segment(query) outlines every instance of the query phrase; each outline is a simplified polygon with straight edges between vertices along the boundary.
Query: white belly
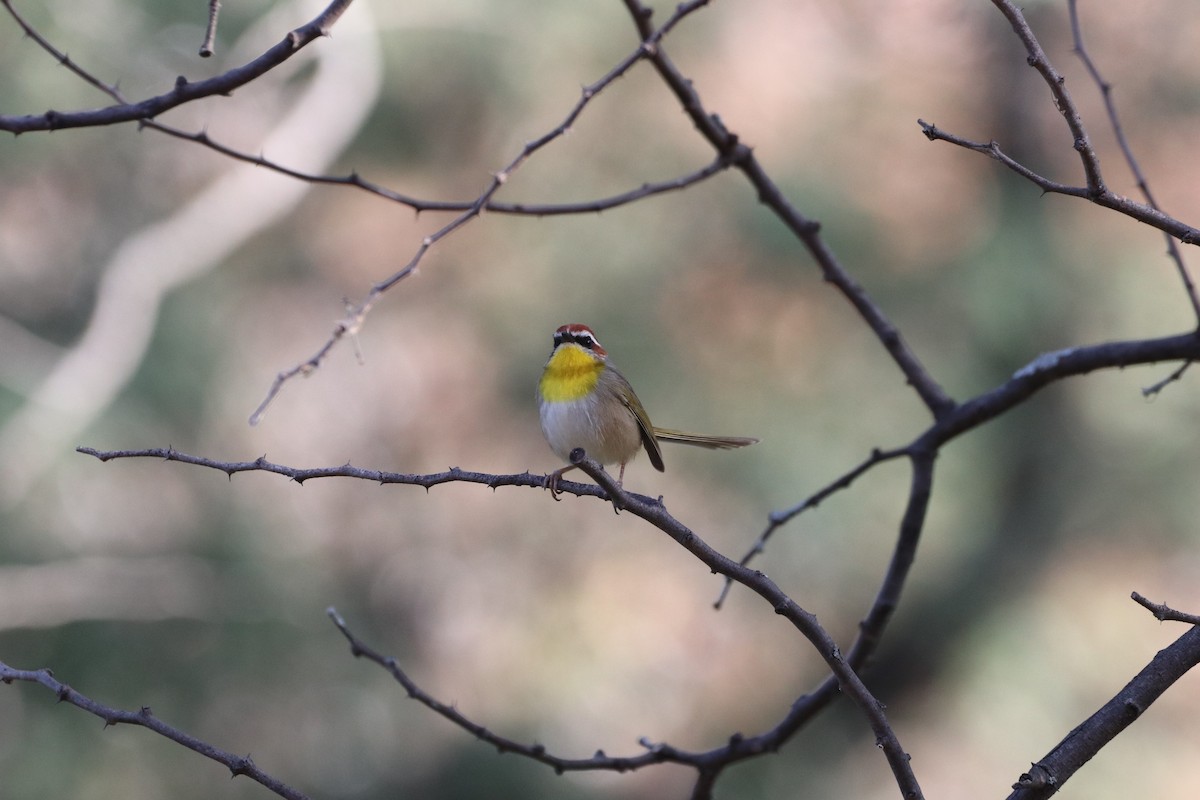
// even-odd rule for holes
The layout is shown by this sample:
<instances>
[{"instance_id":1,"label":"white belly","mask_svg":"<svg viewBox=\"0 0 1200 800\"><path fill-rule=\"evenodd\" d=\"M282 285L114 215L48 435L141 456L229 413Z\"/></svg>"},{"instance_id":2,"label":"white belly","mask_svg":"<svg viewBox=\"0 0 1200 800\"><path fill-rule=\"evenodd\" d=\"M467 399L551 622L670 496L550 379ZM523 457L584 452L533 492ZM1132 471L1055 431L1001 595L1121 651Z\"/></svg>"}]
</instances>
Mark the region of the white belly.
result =
<instances>
[{"instance_id":1,"label":"white belly","mask_svg":"<svg viewBox=\"0 0 1200 800\"><path fill-rule=\"evenodd\" d=\"M560 402L543 402L540 406L540 419L543 432L553 452L564 461L570 461L570 451L580 447L592 458L604 465L628 463L636 454L641 444L641 433L635 417L624 407L616 414L608 414L608 425L604 424L595 411L597 399L593 396L576 400Z\"/></svg>"}]
</instances>

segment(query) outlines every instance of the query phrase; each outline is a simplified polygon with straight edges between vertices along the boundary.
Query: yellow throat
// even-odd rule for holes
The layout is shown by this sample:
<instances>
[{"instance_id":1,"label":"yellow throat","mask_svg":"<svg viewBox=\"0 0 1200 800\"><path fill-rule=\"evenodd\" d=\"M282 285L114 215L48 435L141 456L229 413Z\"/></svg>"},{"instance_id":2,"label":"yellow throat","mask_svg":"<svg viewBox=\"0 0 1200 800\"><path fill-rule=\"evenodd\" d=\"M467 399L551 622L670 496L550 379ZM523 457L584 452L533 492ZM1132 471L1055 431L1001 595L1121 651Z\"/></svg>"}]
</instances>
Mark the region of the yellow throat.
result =
<instances>
[{"instance_id":1,"label":"yellow throat","mask_svg":"<svg viewBox=\"0 0 1200 800\"><path fill-rule=\"evenodd\" d=\"M577 344L563 344L556 348L545 367L539 383L539 391L543 401L553 403L574 401L585 397L593 392L605 367L604 362Z\"/></svg>"}]
</instances>

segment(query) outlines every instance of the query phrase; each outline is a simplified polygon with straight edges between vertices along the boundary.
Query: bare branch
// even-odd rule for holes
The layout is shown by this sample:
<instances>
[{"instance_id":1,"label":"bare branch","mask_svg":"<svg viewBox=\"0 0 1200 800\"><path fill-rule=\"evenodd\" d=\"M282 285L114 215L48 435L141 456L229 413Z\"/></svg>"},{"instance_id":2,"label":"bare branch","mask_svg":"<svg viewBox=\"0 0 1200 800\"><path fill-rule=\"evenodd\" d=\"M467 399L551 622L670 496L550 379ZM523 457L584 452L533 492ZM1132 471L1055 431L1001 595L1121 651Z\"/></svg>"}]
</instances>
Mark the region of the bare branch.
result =
<instances>
[{"instance_id":1,"label":"bare branch","mask_svg":"<svg viewBox=\"0 0 1200 800\"><path fill-rule=\"evenodd\" d=\"M743 567L763 552L767 543L777 530L805 511L815 508L828 497L841 490L849 488L856 479L867 472L876 465L908 454L908 450L904 448L885 452L875 448L866 460L789 509L772 512L769 516L769 524L739 562ZM719 609L727 596L732 583L728 577L713 607Z\"/></svg>"},{"instance_id":2,"label":"bare branch","mask_svg":"<svg viewBox=\"0 0 1200 800\"><path fill-rule=\"evenodd\" d=\"M871 608L860 623L859 632L846 657L847 662L856 672L863 669L875 651L898 603L901 592L913 563L931 496L935 453L915 451L910 455L913 469L908 505L902 518L898 539L886 573ZM786 717L771 730L759 736L739 738L737 750L738 756L743 758L765 752L774 752L839 696L841 689L835 676L831 675L795 701Z\"/></svg>"},{"instance_id":3,"label":"bare branch","mask_svg":"<svg viewBox=\"0 0 1200 800\"><path fill-rule=\"evenodd\" d=\"M932 496L936 451L913 446L910 454L912 470L907 504L901 519L897 540L887 569L871 608L859 625L859 633L850 650L848 658L857 670L865 665L880 643L885 629L899 603L900 597L916 555L919 542Z\"/></svg>"},{"instance_id":4,"label":"bare branch","mask_svg":"<svg viewBox=\"0 0 1200 800\"><path fill-rule=\"evenodd\" d=\"M661 501L645 502L637 495L626 494L620 498L622 509L650 523L665 533L714 572L731 578L765 599L777 613L793 624L809 641L828 665L842 693L850 697L867 720L876 738L876 743L883 751L903 796L910 798L923 797L908 756L902 748L884 713L882 705L870 692L827 631L821 626L814 615L801 607L763 573L740 565L715 550L668 512ZM589 459L579 459L578 467L595 480L600 480L603 472L599 464Z\"/></svg>"},{"instance_id":5,"label":"bare branch","mask_svg":"<svg viewBox=\"0 0 1200 800\"><path fill-rule=\"evenodd\" d=\"M312 21L288 33L282 41L249 63L208 79L191 83L180 75L171 91L139 102L128 102L116 88L102 82L78 66L65 54L55 48L23 20L12 6L10 0L0 0L27 35L58 60L86 81L118 101L117 105L86 111L62 112L51 110L39 115L13 116L0 115L0 130L18 134L26 132L109 125L133 121L149 120L175 107L206 97L227 95L281 64L314 40L326 35L353 0L334 0Z\"/></svg>"},{"instance_id":6,"label":"bare branch","mask_svg":"<svg viewBox=\"0 0 1200 800\"><path fill-rule=\"evenodd\" d=\"M1087 188L1058 183L1040 175L1004 153L996 142L976 142L947 132L924 120L917 120L926 137L932 141L944 141L989 156L1036 185L1045 192L1085 198L1100 206L1116 211L1157 229L1188 244L1200 244L1200 230L1168 215L1151 206L1143 204L1109 191L1100 196L1090 196Z\"/></svg>"},{"instance_id":7,"label":"bare branch","mask_svg":"<svg viewBox=\"0 0 1200 800\"><path fill-rule=\"evenodd\" d=\"M1142 396L1150 398L1156 395L1164 389L1168 385L1181 379L1184 374L1193 361L1190 359L1184 361L1178 368L1171 372L1168 376L1153 384L1142 389Z\"/></svg>"},{"instance_id":8,"label":"bare branch","mask_svg":"<svg viewBox=\"0 0 1200 800\"><path fill-rule=\"evenodd\" d=\"M415 272L424 256L430 248L481 214L488 206L494 196L526 161L538 151L567 132L594 98L655 49L657 42L685 16L704 4L686 3L679 6L668 22L593 84L584 87L580 97L558 126L524 145L521 150L507 165L497 172L482 193L457 217L424 239L407 264L391 276L375 284L361 303L350 309L346 316L336 324L329 338L314 354L304 361L277 374L263 400L250 416L249 423L255 425L260 422L269 406L288 381L300 375L306 375L317 369L333 348L345 335L357 333L371 310L384 294L402 280Z\"/></svg>"},{"instance_id":9,"label":"bare branch","mask_svg":"<svg viewBox=\"0 0 1200 800\"><path fill-rule=\"evenodd\" d=\"M413 208L416 212L457 212L470 211L478 201L437 201L418 198L389 189L366 179L355 173L343 176L320 175L299 170L277 163L262 155L254 155L234 149L216 141L206 132L193 133L156 122L149 122L146 126L170 136L201 145L230 158L316 185L344 186L359 189L393 202ZM483 207L484 211L502 214L543 217L598 212L629 204L647 197L684 189L727 169L730 165L719 157L709 164L689 174L660 182L646 183L637 188L608 197L570 203L532 204L489 201Z\"/></svg>"},{"instance_id":10,"label":"bare branch","mask_svg":"<svg viewBox=\"0 0 1200 800\"><path fill-rule=\"evenodd\" d=\"M1148 610L1160 621L1176 621L1194 625L1200 625L1200 615L1186 613L1174 609L1164 604L1153 603L1138 592L1133 592L1130 598Z\"/></svg>"},{"instance_id":11,"label":"bare branch","mask_svg":"<svg viewBox=\"0 0 1200 800\"><path fill-rule=\"evenodd\" d=\"M1061 194L1084 198L1088 198L1088 190L1083 187L1077 187L1056 182L1037 173L1020 163L1004 152L996 141L977 142L949 133L922 119L917 119L927 139L931 141L945 141L958 146L987 156L997 161L1041 188L1044 192Z\"/></svg>"},{"instance_id":12,"label":"bare branch","mask_svg":"<svg viewBox=\"0 0 1200 800\"><path fill-rule=\"evenodd\" d=\"M820 235L820 224L800 213L786 198L758 161L751 148L740 141L737 135L729 131L718 116L706 110L691 80L680 72L656 41L651 43L649 21L652 11L637 0L624 0L641 35L646 38L648 56L699 132L722 156L743 173L755 188L759 198L795 235L815 260L825 279L834 285L855 308L877 337L934 417L938 418L954 407L954 402L933 378L901 337L899 331L867 293L864 287L852 278Z\"/></svg>"},{"instance_id":13,"label":"bare branch","mask_svg":"<svg viewBox=\"0 0 1200 800\"><path fill-rule=\"evenodd\" d=\"M218 17L221 4L219 0L209 0L209 13L205 36L199 50L199 55L204 58L211 57L214 53L215 40Z\"/></svg>"},{"instance_id":14,"label":"bare branch","mask_svg":"<svg viewBox=\"0 0 1200 800\"><path fill-rule=\"evenodd\" d=\"M1192 359L1200 359L1200 331L1170 337L1095 344L1044 354L1019 370L1005 383L958 405L904 447L884 451L877 449L864 461L793 507L772 513L767 527L740 562L743 566L763 551L767 542L780 527L841 489L847 488L856 479L879 464L900 457L923 458L964 433L1001 415L1052 383L1067 377L1078 376L1102 369L1180 360L1185 363L1167 380L1177 380ZM718 608L728 592L726 587L717 600Z\"/></svg>"},{"instance_id":15,"label":"bare branch","mask_svg":"<svg viewBox=\"0 0 1200 800\"><path fill-rule=\"evenodd\" d=\"M1166 337L1112 342L1070 348L1044 354L1017 371L1009 381L960 405L948 416L934 424L911 445L926 448L936 448L967 431L995 418L1050 384L1065 377L1083 375L1096 370L1162 362L1200 359L1200 331Z\"/></svg>"},{"instance_id":16,"label":"bare branch","mask_svg":"<svg viewBox=\"0 0 1200 800\"><path fill-rule=\"evenodd\" d=\"M1152 193L1123 129L1112 95L1112 85L1103 78L1084 45L1081 25L1076 0L1068 0L1068 9L1075 50L1100 91L1111 126L1126 161L1148 205L1155 210L1161 210ZM1165 235L1169 255L1175 265L1195 314L1200 323L1200 299L1179 248L1172 236Z\"/></svg>"},{"instance_id":17,"label":"bare branch","mask_svg":"<svg viewBox=\"0 0 1200 800\"><path fill-rule=\"evenodd\" d=\"M1018 779L1008 800L1041 800L1058 792L1066 781L1113 739L1143 714L1156 699L1200 661L1200 627L1193 627L1173 643L1159 652L1117 695L1067 735L1059 744Z\"/></svg>"},{"instance_id":18,"label":"bare branch","mask_svg":"<svg viewBox=\"0 0 1200 800\"><path fill-rule=\"evenodd\" d=\"M719 553L668 512L662 501L620 489L600 465L579 452L571 460L598 485L559 481L558 490L582 496L616 499L615 506L632 513L664 532L714 572L730 577L767 600L776 612L791 622L811 643L832 670L831 686L852 698L869 723L900 785L914 797L922 796L908 760L880 705L842 654L839 647L811 613L803 609L764 574L741 565ZM315 478L344 477L427 487L450 482L469 482L495 487L508 485L544 488L546 477L525 473L518 475L491 475L454 469L431 475L408 475L361 469L347 465L332 468L298 469L270 463L264 457L251 462L222 462L165 449L110 451L78 447L78 451L105 461L124 458L154 457L219 470L229 476L244 471L264 471L286 476L299 483ZM704 756L704 763L713 768L766 751L759 741L744 745L739 735L736 748L732 743L715 755ZM775 748L797 729L798 725L789 729L778 729L773 740ZM493 743L503 742L521 747L498 737ZM681 754L669 760L687 761ZM473 727L467 727L474 735L480 735ZM552 760L538 758L548 764ZM386 667L385 659L378 663Z\"/></svg>"},{"instance_id":19,"label":"bare branch","mask_svg":"<svg viewBox=\"0 0 1200 800\"><path fill-rule=\"evenodd\" d=\"M1056 182L1037 174L1003 152L996 142L976 142L946 132L923 120L917 120L929 140L944 141L987 155L1038 186L1044 191L1085 198L1103 207L1111 209L1151 226L1186 244L1200 244L1200 230L1163 213L1153 201L1143 181L1139 183L1150 204L1144 204L1110 191L1102 180L1098 158L1083 125L1081 116L1065 87L1065 80L1051 64L1020 9L1008 0L992 0L1009 22L1029 53L1028 63L1038 71L1050 88L1055 105L1066 121L1073 138L1073 147L1079 152L1086 178L1086 187L1077 187ZM1200 300L1180 256L1176 261L1194 309L1200 320ZM1109 101L1109 88L1089 63L1089 68L1101 86L1107 105ZM1109 106L1111 119L1119 135L1123 139L1113 108ZM1083 55L1081 39L1073 16L1073 27L1077 34L1076 47ZM1136 163L1124 142L1127 157L1136 174Z\"/></svg>"},{"instance_id":20,"label":"bare branch","mask_svg":"<svg viewBox=\"0 0 1200 800\"><path fill-rule=\"evenodd\" d=\"M1050 89L1056 109L1062 114L1073 137L1073 147L1080 155L1087 183L1087 196L1094 199L1104 195L1108 192L1101 175L1099 161L1083 123L1082 118L1065 86L1065 78L1053 67L1020 9L1009 0L993 0L994 4L1008 20L1029 54L1028 64L1039 72Z\"/></svg>"},{"instance_id":21,"label":"bare branch","mask_svg":"<svg viewBox=\"0 0 1200 800\"><path fill-rule=\"evenodd\" d=\"M57 49L24 19L11 4L11 0L0 0L2 4L27 37L34 41L37 45L54 57L59 63L85 82L121 103L126 103L125 99L115 87L102 81L76 63L65 53ZM3 123L6 118L0 114L0 130L4 130Z\"/></svg>"},{"instance_id":22,"label":"bare branch","mask_svg":"<svg viewBox=\"0 0 1200 800\"><path fill-rule=\"evenodd\" d=\"M227 462L187 454L169 447L134 450L103 451L88 447L78 447L77 452L95 457L103 462L117 459L152 458L204 467L225 473L230 479L236 473L258 471L272 473L286 477L300 484L312 479L342 477L373 481L384 485L393 484L419 486L427 489L442 484L455 482L480 484L495 488L502 486L523 486L531 488L545 489L546 476L529 473L498 475L467 471L454 467L441 473L419 474L396 473L355 467L348 463L338 467L299 468L273 463L262 457L253 461ZM600 486L563 480L557 484L565 493L607 499L607 495Z\"/></svg>"},{"instance_id":23,"label":"bare branch","mask_svg":"<svg viewBox=\"0 0 1200 800\"><path fill-rule=\"evenodd\" d=\"M18 681L40 684L55 693L59 701L69 703L102 719L107 727L124 723L144 727L193 751L227 767L233 777L246 776L281 797L291 800L307 800L307 796L260 769L249 756L238 756L207 743L164 722L153 714L150 708L144 706L135 712L113 708L93 700L54 678L50 670L17 670L0 661L0 682L8 684Z\"/></svg>"},{"instance_id":24,"label":"bare branch","mask_svg":"<svg viewBox=\"0 0 1200 800\"><path fill-rule=\"evenodd\" d=\"M349 643L353 656L366 658L386 670L405 690L410 697L479 739L495 747L499 753L513 753L552 767L557 774L572 771L595 771L604 770L624 772L667 761L688 764L692 759L687 755L672 749L651 749L637 756L611 757L599 750L592 758L572 759L551 754L542 744L523 744L495 733L468 718L455 706L441 702L420 688L402 669L394 657L385 656L355 636L339 613L332 607L327 610L328 616Z\"/></svg>"}]
</instances>

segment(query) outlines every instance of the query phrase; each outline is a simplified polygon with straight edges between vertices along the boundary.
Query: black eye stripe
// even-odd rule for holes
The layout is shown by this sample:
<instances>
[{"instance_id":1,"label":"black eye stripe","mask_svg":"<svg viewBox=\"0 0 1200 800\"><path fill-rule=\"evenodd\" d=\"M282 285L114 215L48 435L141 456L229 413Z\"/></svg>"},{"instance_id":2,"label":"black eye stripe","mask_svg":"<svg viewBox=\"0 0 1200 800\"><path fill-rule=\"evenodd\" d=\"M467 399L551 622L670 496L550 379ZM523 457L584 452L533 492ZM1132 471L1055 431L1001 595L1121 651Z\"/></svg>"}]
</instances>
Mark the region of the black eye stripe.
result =
<instances>
[{"instance_id":1,"label":"black eye stripe","mask_svg":"<svg viewBox=\"0 0 1200 800\"><path fill-rule=\"evenodd\" d=\"M565 331L563 332L556 332L554 336L554 344L556 347L564 343L568 342L577 344L589 350L594 350L596 342L594 338L590 333L584 332L573 332Z\"/></svg>"}]
</instances>

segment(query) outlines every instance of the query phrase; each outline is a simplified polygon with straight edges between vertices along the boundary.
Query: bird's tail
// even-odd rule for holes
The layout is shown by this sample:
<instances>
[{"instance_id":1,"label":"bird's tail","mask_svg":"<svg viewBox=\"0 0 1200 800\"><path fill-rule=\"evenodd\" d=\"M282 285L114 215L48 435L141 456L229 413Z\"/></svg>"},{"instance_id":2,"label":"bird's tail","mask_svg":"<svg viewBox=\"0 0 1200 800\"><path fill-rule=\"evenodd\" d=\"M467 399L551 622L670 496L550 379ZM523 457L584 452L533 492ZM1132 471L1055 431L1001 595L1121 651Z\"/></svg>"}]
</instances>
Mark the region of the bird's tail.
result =
<instances>
[{"instance_id":1,"label":"bird's tail","mask_svg":"<svg viewBox=\"0 0 1200 800\"><path fill-rule=\"evenodd\" d=\"M711 449L733 449L748 446L758 442L756 438L696 434L677 430L655 427L654 432L655 437L660 441L679 443Z\"/></svg>"}]
</instances>

